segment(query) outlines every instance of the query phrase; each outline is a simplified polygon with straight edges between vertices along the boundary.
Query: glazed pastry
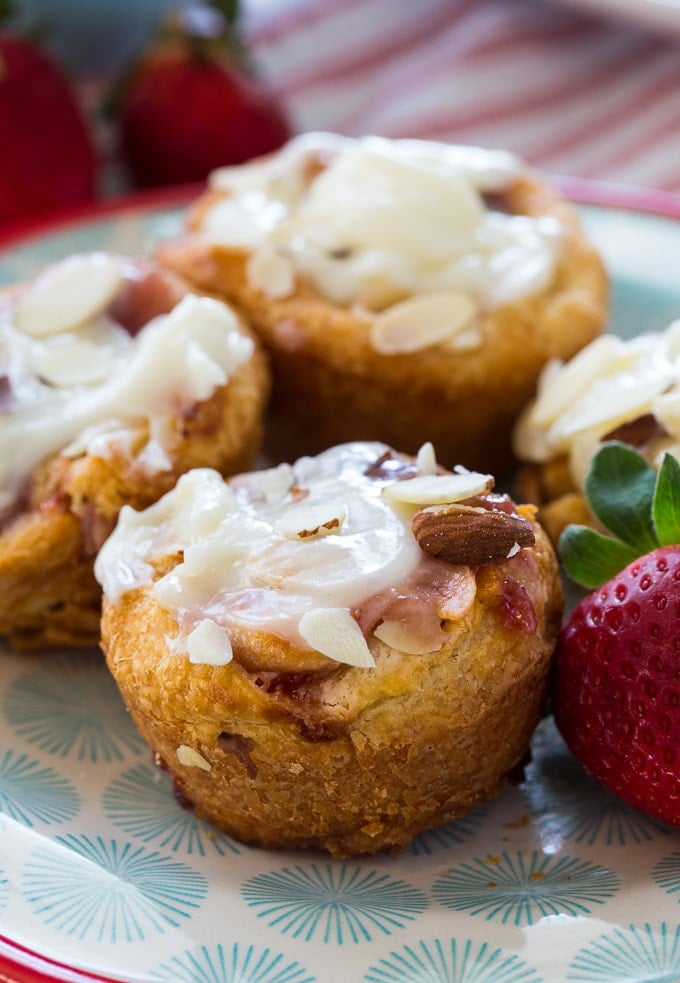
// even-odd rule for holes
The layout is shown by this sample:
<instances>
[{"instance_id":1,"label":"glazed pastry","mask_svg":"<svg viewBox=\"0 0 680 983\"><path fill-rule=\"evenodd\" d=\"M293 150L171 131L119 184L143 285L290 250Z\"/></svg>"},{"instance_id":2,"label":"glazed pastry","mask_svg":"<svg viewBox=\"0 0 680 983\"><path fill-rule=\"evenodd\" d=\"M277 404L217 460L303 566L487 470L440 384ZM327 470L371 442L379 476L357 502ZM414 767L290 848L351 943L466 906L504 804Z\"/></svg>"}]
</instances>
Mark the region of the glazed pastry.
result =
<instances>
[{"instance_id":1,"label":"glazed pastry","mask_svg":"<svg viewBox=\"0 0 680 983\"><path fill-rule=\"evenodd\" d=\"M637 448L652 466L658 466L666 450L680 459L680 325L679 319L662 332L644 334L627 341L611 335L602 335L566 364L555 361L546 366L540 378L536 397L528 405L518 421L513 438L517 456L524 464L518 476L518 487L521 493L541 507L541 519L555 543L566 525L573 522L595 524L583 494L584 482L591 461L600 445L607 440L619 440Z\"/></svg>"},{"instance_id":2,"label":"glazed pastry","mask_svg":"<svg viewBox=\"0 0 680 983\"><path fill-rule=\"evenodd\" d=\"M221 302L190 293L180 279L150 263L104 253L75 255L49 267L33 281L0 295L0 633L19 649L98 641L101 593L92 573L94 555L110 531L124 502L143 507L158 499L190 466L212 466L230 474L250 464L258 447L268 380L264 357L236 315Z\"/></svg>"},{"instance_id":3,"label":"glazed pastry","mask_svg":"<svg viewBox=\"0 0 680 983\"><path fill-rule=\"evenodd\" d=\"M424 441L432 439L442 462L503 471L510 463L510 428L517 414L533 393L540 368L550 357L568 358L599 333L605 316L607 288L602 263L583 235L572 207L508 153L413 140L353 139L324 133L297 137L275 156L216 172L189 217L189 236L162 244L158 259L200 286L241 305L272 355L275 382L266 442L272 460L287 460L350 439L380 439L414 454Z\"/></svg>"},{"instance_id":4,"label":"glazed pastry","mask_svg":"<svg viewBox=\"0 0 680 983\"><path fill-rule=\"evenodd\" d=\"M173 491L143 513L124 508L117 527L96 559L96 574L105 591L102 634L107 661L137 726L195 811L235 838L266 847L320 847L340 857L402 847L421 831L456 818L497 792L503 779L523 757L544 703L546 679L562 609L555 556L531 509L491 492L492 477L463 469L445 473L436 466L432 445L424 445L415 461L379 443L357 442L334 447L316 457L223 481L216 472L200 468L182 477Z\"/></svg>"}]
</instances>

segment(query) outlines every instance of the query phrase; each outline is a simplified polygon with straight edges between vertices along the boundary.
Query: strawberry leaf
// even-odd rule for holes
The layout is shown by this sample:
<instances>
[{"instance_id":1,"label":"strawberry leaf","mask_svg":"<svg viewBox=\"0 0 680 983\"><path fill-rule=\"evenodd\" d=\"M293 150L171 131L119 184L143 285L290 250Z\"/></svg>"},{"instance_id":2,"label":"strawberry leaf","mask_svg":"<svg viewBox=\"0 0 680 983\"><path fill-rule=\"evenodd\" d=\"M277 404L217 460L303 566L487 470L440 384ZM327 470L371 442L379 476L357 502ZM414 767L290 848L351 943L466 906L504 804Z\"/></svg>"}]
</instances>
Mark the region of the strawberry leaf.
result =
<instances>
[{"instance_id":1,"label":"strawberry leaf","mask_svg":"<svg viewBox=\"0 0 680 983\"><path fill-rule=\"evenodd\" d=\"M613 441L603 445L593 459L585 483L585 491L593 513L610 532L641 554L651 551L659 545L653 522L652 509L656 479L656 472L635 449L621 442Z\"/></svg>"},{"instance_id":2,"label":"strawberry leaf","mask_svg":"<svg viewBox=\"0 0 680 983\"><path fill-rule=\"evenodd\" d=\"M597 532L588 527L579 525L569 525L560 536L559 549L563 565L571 578L586 587L592 589L600 586L637 558L637 551L624 543Z\"/></svg>"},{"instance_id":3,"label":"strawberry leaf","mask_svg":"<svg viewBox=\"0 0 680 983\"><path fill-rule=\"evenodd\" d=\"M680 543L680 462L672 455L666 452L657 478L652 510L654 522L660 545L674 545Z\"/></svg>"}]
</instances>

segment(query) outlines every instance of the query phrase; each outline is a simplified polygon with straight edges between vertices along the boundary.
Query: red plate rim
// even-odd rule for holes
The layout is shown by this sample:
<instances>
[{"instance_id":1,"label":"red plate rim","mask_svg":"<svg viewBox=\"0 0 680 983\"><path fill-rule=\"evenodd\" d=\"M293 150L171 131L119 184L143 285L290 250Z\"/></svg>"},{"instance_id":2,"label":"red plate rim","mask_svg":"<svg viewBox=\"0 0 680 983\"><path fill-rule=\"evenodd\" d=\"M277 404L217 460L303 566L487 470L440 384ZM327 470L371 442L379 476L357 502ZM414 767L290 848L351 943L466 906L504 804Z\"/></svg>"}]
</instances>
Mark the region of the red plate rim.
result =
<instances>
[{"instance_id":1,"label":"red plate rim","mask_svg":"<svg viewBox=\"0 0 680 983\"><path fill-rule=\"evenodd\" d=\"M119 983L111 978L70 967L66 964L42 956L0 934L0 983Z\"/></svg>"},{"instance_id":2,"label":"red plate rim","mask_svg":"<svg viewBox=\"0 0 680 983\"><path fill-rule=\"evenodd\" d=\"M158 208L186 205L196 198L205 188L205 184L189 184L129 193L107 199L79 204L36 216L28 216L0 226L0 250L5 251L10 247L22 245L34 238L39 239L42 235L58 232L62 229L85 224L95 219L128 212L133 213Z\"/></svg>"},{"instance_id":3,"label":"red plate rim","mask_svg":"<svg viewBox=\"0 0 680 983\"><path fill-rule=\"evenodd\" d=\"M110 215L139 212L147 209L187 205L203 190L204 185L186 185L176 187L133 193L94 204L88 204L53 213L48 218L35 218L13 223L0 229L0 251L5 252L13 246L23 245L35 238ZM577 203L651 214L680 220L680 195L662 190L620 185L594 180L558 176L554 178L555 185L568 197ZM113 979L73 968L45 957L0 935L0 983L108 983L117 983Z\"/></svg>"}]
</instances>

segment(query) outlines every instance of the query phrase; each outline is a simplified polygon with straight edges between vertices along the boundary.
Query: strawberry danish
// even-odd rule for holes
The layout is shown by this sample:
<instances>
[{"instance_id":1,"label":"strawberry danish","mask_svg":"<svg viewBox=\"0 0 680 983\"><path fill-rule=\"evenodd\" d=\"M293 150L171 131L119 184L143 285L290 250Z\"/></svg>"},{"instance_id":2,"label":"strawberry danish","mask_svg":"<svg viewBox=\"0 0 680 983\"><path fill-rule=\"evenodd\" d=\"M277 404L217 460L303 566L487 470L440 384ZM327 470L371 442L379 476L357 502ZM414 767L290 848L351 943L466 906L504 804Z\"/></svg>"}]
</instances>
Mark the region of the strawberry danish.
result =
<instances>
[{"instance_id":1,"label":"strawberry danish","mask_svg":"<svg viewBox=\"0 0 680 983\"><path fill-rule=\"evenodd\" d=\"M266 444L273 460L287 460L351 439L380 439L413 454L425 440L432 440L442 460L500 472L510 467L510 426L531 395L540 369L550 357L568 358L600 332L607 309L607 281L600 259L583 234L573 208L509 153L416 140L358 139L314 132L295 138L275 155L213 173L209 188L191 211L187 236L161 245L157 258L195 283L241 305L272 355L275 381Z\"/></svg>"},{"instance_id":2,"label":"strawberry danish","mask_svg":"<svg viewBox=\"0 0 680 983\"><path fill-rule=\"evenodd\" d=\"M320 847L339 857L403 847L419 832L458 817L497 792L504 777L522 758L541 712L562 603L555 556L531 509L493 492L491 476L459 468L447 473L437 466L430 443L413 459L376 442L353 442L286 464L224 480L212 469L196 469L180 478L175 489L144 511L123 508L117 527L98 555L95 571L104 591L102 638L108 663L137 726L186 799L225 832L248 843L270 847Z\"/></svg>"},{"instance_id":3,"label":"strawberry danish","mask_svg":"<svg viewBox=\"0 0 680 983\"><path fill-rule=\"evenodd\" d=\"M149 262L103 253L73 255L46 268L34 281L6 290L0 298L0 633L19 649L98 641L101 592L93 576L93 559L125 503L147 506L174 485L178 475L194 466L212 466L230 474L250 464L259 444L263 408L268 390L268 371L258 345L234 313L221 302L192 294L179 278Z\"/></svg>"}]
</instances>

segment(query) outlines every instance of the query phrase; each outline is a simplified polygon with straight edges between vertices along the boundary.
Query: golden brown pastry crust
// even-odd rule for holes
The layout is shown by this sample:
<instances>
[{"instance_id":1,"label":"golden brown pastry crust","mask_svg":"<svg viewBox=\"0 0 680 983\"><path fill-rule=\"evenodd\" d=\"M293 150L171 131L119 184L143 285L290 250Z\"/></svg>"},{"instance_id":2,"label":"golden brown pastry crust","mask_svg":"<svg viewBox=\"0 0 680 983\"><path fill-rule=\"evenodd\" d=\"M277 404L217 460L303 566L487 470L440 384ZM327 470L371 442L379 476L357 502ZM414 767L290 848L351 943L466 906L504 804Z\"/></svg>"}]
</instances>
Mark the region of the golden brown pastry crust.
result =
<instances>
[{"instance_id":1,"label":"golden brown pastry crust","mask_svg":"<svg viewBox=\"0 0 680 983\"><path fill-rule=\"evenodd\" d=\"M422 656L400 654L374 638L370 642L377 668L358 669L331 662L304 672L258 671L236 651L234 660L223 667L200 666L168 651L166 637L177 633L172 617L157 605L148 585L127 593L116 605L105 600L102 630L106 659L136 724L195 811L235 838L266 847L320 847L339 857L401 848L420 832L460 816L498 791L501 781L524 756L544 702L547 676L560 619L562 601L555 557L544 533L536 526L536 545L516 559L478 569L476 602L461 621L448 624L449 638L440 651ZM200 755L210 770L181 763L177 753L183 745ZM180 561L171 557L165 559L159 576Z\"/></svg>"},{"instance_id":2,"label":"golden brown pastry crust","mask_svg":"<svg viewBox=\"0 0 680 983\"><path fill-rule=\"evenodd\" d=\"M549 358L568 359L600 332L607 312L608 284L603 264L581 230L574 208L538 178L526 173L502 195L502 205L510 212L532 216L554 215L564 226L564 248L549 288L481 315L482 346L474 351L457 352L441 345L406 355L380 355L370 344L371 315L336 306L319 296L309 284L299 280L294 296L274 301L249 284L245 269L248 256L244 250L201 242L198 236L161 244L156 258L203 289L214 292L241 306L273 357L274 387L267 429L267 451L275 460L291 459L349 439L378 439L414 454L425 440L433 441L439 460L448 465L460 460L469 467L503 473L511 467L510 431L517 414L533 394L538 373ZM198 231L203 213L224 193L209 191L198 200L189 219L188 231Z\"/></svg>"},{"instance_id":3,"label":"golden brown pastry crust","mask_svg":"<svg viewBox=\"0 0 680 983\"><path fill-rule=\"evenodd\" d=\"M263 413L269 386L268 365L258 345L252 358L233 373L227 385L215 391L212 397L173 417L167 449L173 468L151 475L121 453L105 459L87 453L75 458L54 455L35 469L15 510L0 525L0 635L17 649L37 649L61 645L97 644L102 592L92 573L95 554L113 527L123 504L143 509L175 485L178 476L196 466L214 467L229 475L250 467L261 442ZM176 301L188 288L178 280L170 286ZM239 329L251 337L243 323Z\"/></svg>"},{"instance_id":4,"label":"golden brown pastry crust","mask_svg":"<svg viewBox=\"0 0 680 983\"><path fill-rule=\"evenodd\" d=\"M598 524L589 507L584 494L575 487L569 469L568 461L564 456L542 465L524 465L517 472L514 479L514 490L516 495L525 501L533 503L538 509L538 519L556 548L562 533L569 524L582 524L596 527Z\"/></svg>"}]
</instances>

